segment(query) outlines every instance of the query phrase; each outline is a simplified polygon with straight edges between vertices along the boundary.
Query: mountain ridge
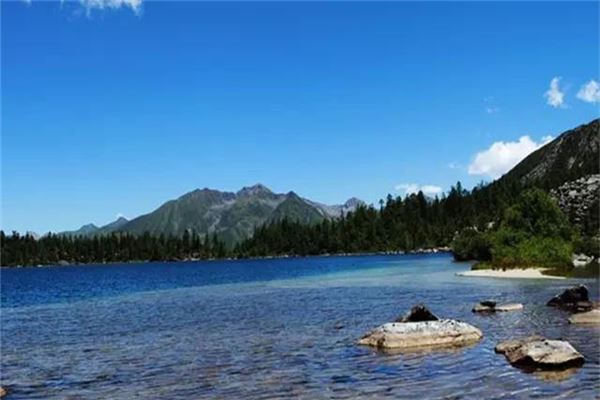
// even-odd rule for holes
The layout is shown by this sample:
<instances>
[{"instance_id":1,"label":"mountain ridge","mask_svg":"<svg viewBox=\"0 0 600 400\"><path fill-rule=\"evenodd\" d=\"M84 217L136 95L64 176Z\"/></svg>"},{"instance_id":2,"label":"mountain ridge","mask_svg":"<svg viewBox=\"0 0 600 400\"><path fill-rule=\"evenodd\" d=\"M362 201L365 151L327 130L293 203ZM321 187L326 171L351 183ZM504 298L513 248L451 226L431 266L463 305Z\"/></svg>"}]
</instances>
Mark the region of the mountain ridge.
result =
<instances>
[{"instance_id":1,"label":"mountain ridge","mask_svg":"<svg viewBox=\"0 0 600 400\"><path fill-rule=\"evenodd\" d=\"M269 221L286 218L308 223L316 223L325 218L338 218L344 213L348 213L364 202L354 197L339 205L327 205L304 198L292 191L285 194L276 193L261 183L243 187L236 192L224 191L209 188L195 189L176 198L165 202L152 211L129 220L122 218L100 227L93 224L86 224L77 230L59 233L63 235L78 236L91 236L109 234L115 232L123 232L139 235L147 232L153 235L183 235L185 231L203 236L216 234L227 243L234 244L252 235L254 229Z\"/></svg>"}]
</instances>

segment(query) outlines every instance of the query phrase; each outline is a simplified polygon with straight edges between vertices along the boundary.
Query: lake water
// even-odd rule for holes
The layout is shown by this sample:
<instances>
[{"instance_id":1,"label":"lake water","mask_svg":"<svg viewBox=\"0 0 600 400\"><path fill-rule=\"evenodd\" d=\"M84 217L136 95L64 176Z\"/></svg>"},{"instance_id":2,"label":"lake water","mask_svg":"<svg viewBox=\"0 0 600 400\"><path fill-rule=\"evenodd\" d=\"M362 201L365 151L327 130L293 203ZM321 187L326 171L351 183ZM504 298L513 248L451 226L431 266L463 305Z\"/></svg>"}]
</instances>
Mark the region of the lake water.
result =
<instances>
[{"instance_id":1,"label":"lake water","mask_svg":"<svg viewBox=\"0 0 600 400\"><path fill-rule=\"evenodd\" d=\"M593 399L600 389L600 329L568 325L568 313L544 305L549 298L574 283L584 282L596 298L597 281L567 280L510 280L458 277L454 273L468 269L470 265L453 263L448 254L408 256L325 257L267 260L128 264L1 270L1 382L13 391L8 399L147 399L151 398L178 399L230 398L235 399L299 398L441 398L445 399L538 398ZM475 345L458 350L393 354L355 345L356 340L373 327L393 319L418 302L425 302L436 315L467 321L483 330L484 339ZM535 333L568 340L587 358L580 369L545 374L524 372L511 366L492 350L498 341ZM488 298L525 304L523 311L484 316L471 313L472 304Z\"/></svg>"}]
</instances>

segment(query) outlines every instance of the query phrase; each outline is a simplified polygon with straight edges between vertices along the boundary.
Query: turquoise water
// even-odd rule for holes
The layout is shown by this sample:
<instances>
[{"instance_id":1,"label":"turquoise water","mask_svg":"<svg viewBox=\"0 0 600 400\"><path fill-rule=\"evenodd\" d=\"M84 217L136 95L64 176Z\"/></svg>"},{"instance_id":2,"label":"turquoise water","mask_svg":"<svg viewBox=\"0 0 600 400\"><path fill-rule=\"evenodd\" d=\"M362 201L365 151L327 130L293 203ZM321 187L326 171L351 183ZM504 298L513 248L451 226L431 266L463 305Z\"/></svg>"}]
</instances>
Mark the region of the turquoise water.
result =
<instances>
[{"instance_id":1,"label":"turquoise water","mask_svg":"<svg viewBox=\"0 0 600 400\"><path fill-rule=\"evenodd\" d=\"M598 293L597 281L513 280L458 277L454 273L468 269L470 265L453 263L449 255L324 257L269 260L134 264L1 270L2 313L0 317L2 346L1 383L10 387L12 399L110 398L114 399L293 398L596 398L600 385L600 329L568 325L568 313L545 306L545 301L571 284L584 282L592 293ZM367 330L397 317L417 302L425 302L437 315L471 322L485 333L482 342L460 350L401 354L385 353L355 345L356 340ZM557 373L526 373L507 364L503 356L494 353L493 348L498 341L535 333L568 340L587 358L583 368ZM485 316L471 313L472 304L488 298L525 304L524 311Z\"/></svg>"}]
</instances>

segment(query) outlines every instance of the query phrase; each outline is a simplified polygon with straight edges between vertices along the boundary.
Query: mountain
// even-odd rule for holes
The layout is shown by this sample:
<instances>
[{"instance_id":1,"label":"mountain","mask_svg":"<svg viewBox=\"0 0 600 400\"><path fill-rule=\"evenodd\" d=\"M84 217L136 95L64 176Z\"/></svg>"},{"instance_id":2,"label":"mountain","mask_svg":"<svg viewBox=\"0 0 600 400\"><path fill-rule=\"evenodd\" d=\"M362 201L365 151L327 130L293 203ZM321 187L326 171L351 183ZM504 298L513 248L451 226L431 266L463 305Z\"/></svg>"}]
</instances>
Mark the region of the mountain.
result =
<instances>
[{"instance_id":1,"label":"mountain","mask_svg":"<svg viewBox=\"0 0 600 400\"><path fill-rule=\"evenodd\" d=\"M124 217L120 216L114 221L97 229L96 234L105 234L110 233L119 229L129 222L129 220Z\"/></svg>"},{"instance_id":2,"label":"mountain","mask_svg":"<svg viewBox=\"0 0 600 400\"><path fill-rule=\"evenodd\" d=\"M223 192L207 188L194 190L176 199L168 201L150 213L140 216L129 221L123 218L101 227L89 224L76 231L66 232L62 234L88 236L105 234L113 232L126 232L138 235L148 232L152 235L182 235L185 231L202 235L216 233L225 243L235 243L252 235L255 228L267 222L287 218L307 223L316 223L325 218L336 218L354 210L362 202L354 197L342 205L326 205L303 198L292 192L285 194L275 193L261 183L251 186L245 187L236 192Z\"/></svg>"},{"instance_id":3,"label":"mountain","mask_svg":"<svg viewBox=\"0 0 600 400\"><path fill-rule=\"evenodd\" d=\"M98 231L99 227L92 223L84 225L82 227L76 230L72 231L67 231L59 233L59 235L70 236L89 236L94 235Z\"/></svg>"},{"instance_id":4,"label":"mountain","mask_svg":"<svg viewBox=\"0 0 600 400\"><path fill-rule=\"evenodd\" d=\"M279 204L269 217L269 221L281 220L285 218L298 221L307 224L319 222L325 217L329 217L326 215L324 216L321 210L300 197L295 192L289 192L286 196L285 200Z\"/></svg>"},{"instance_id":5,"label":"mountain","mask_svg":"<svg viewBox=\"0 0 600 400\"><path fill-rule=\"evenodd\" d=\"M316 208L320 211L321 215L327 218L338 218L346 214L355 210L360 205L366 205L362 200L352 197L343 204L341 205L327 205L320 203L311 201L307 199L302 199L307 203Z\"/></svg>"},{"instance_id":6,"label":"mountain","mask_svg":"<svg viewBox=\"0 0 600 400\"><path fill-rule=\"evenodd\" d=\"M507 173L498 180L480 190L479 196L494 196L503 187L517 187L524 188L535 186L542 188L558 201L559 206L575 227L585 236L592 236L598 233L598 199L600 195L600 186L598 182L600 171L600 119L596 119L588 123L562 133L555 139L529 155Z\"/></svg>"},{"instance_id":7,"label":"mountain","mask_svg":"<svg viewBox=\"0 0 600 400\"><path fill-rule=\"evenodd\" d=\"M118 230L138 234L148 232L154 235L162 234L181 235L186 231L202 235L215 233L227 243L235 243L250 236L256 227L273 220L287 218L308 223L318 222L324 218L330 218L339 216L338 210L352 211L360 201L354 199L345 205L325 206L302 198L293 192L282 194L275 193L262 184L242 188L237 192L223 192L206 188L192 191L176 199L167 202L151 213L134 218Z\"/></svg>"},{"instance_id":8,"label":"mountain","mask_svg":"<svg viewBox=\"0 0 600 400\"><path fill-rule=\"evenodd\" d=\"M575 180L584 176L600 173L600 119L596 119L588 123L565 132L549 143L529 155L499 180L505 182L516 181L523 185L534 184L548 190L559 186L566 182Z\"/></svg>"},{"instance_id":9,"label":"mountain","mask_svg":"<svg viewBox=\"0 0 600 400\"><path fill-rule=\"evenodd\" d=\"M118 219L110 223L103 226L99 227L92 223L84 225L80 228L78 230L61 232L59 235L72 236L89 236L100 235L110 233L119 229L125 225L129 221L123 217L119 217Z\"/></svg>"}]
</instances>

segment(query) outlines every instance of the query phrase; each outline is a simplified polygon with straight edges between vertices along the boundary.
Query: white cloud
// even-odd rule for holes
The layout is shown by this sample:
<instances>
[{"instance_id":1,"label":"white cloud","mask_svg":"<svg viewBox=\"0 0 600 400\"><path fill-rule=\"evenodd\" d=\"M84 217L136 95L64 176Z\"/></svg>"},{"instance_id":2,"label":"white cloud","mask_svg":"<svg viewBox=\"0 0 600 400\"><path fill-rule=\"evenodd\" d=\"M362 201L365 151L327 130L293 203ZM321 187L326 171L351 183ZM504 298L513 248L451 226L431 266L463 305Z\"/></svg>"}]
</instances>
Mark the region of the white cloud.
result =
<instances>
[{"instance_id":1,"label":"white cloud","mask_svg":"<svg viewBox=\"0 0 600 400\"><path fill-rule=\"evenodd\" d=\"M431 196L440 195L443 191L441 187L433 185L421 185L413 183L406 183L402 184L395 185L395 190L403 192L408 195L417 193L421 191L426 195Z\"/></svg>"},{"instance_id":2,"label":"white cloud","mask_svg":"<svg viewBox=\"0 0 600 400\"><path fill-rule=\"evenodd\" d=\"M582 86L577 94L577 98L583 101L591 103L596 103L600 102L600 84L596 81L592 79L588 82Z\"/></svg>"},{"instance_id":3,"label":"white cloud","mask_svg":"<svg viewBox=\"0 0 600 400\"><path fill-rule=\"evenodd\" d=\"M500 109L498 107L492 106L487 106L486 108L486 112L489 114L493 114L498 112Z\"/></svg>"},{"instance_id":4,"label":"white cloud","mask_svg":"<svg viewBox=\"0 0 600 400\"><path fill-rule=\"evenodd\" d=\"M545 136L538 142L534 141L528 136L522 136L517 142L503 142L501 141L493 143L488 149L477 153L468 168L469 175L484 175L496 179L508 171L531 153L546 144L552 140L552 136Z\"/></svg>"},{"instance_id":5,"label":"white cloud","mask_svg":"<svg viewBox=\"0 0 600 400\"><path fill-rule=\"evenodd\" d=\"M139 15L141 12L142 0L79 0L82 5L87 11L89 13L94 9L118 9L122 7L128 7L132 9L135 14Z\"/></svg>"},{"instance_id":6,"label":"white cloud","mask_svg":"<svg viewBox=\"0 0 600 400\"><path fill-rule=\"evenodd\" d=\"M544 94L547 100L547 104L555 108L564 107L564 92L560 88L560 83L561 77L554 77L550 83L550 87Z\"/></svg>"}]
</instances>

